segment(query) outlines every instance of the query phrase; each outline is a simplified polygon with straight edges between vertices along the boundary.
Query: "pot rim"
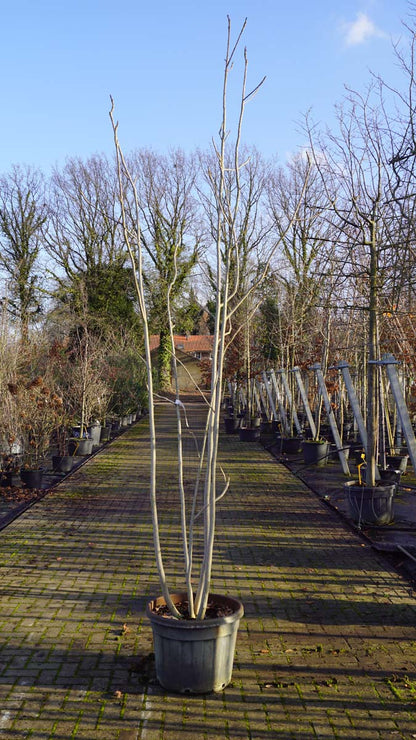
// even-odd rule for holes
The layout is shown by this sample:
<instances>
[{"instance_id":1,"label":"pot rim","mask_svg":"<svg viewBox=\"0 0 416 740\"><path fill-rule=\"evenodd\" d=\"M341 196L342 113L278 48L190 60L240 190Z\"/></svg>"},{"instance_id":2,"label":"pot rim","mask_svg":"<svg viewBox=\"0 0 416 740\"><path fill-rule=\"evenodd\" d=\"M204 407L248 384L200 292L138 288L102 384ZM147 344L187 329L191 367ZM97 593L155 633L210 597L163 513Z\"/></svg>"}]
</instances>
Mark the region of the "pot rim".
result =
<instances>
[{"instance_id":1,"label":"pot rim","mask_svg":"<svg viewBox=\"0 0 416 740\"><path fill-rule=\"evenodd\" d=\"M158 615L153 610L154 605L161 605L166 603L164 597L160 596L150 601L146 604L146 615L152 622L178 629L187 629L191 630L211 628L215 626L227 623L232 623L241 619L244 613L244 608L242 602L235 597L214 593L209 593L209 599L218 600L219 603L227 604L233 608L233 614L201 620L193 619L178 619L169 614L165 615ZM174 602L179 602L188 598L188 592L179 592L177 593L172 593L171 597Z\"/></svg>"},{"instance_id":2,"label":"pot rim","mask_svg":"<svg viewBox=\"0 0 416 740\"><path fill-rule=\"evenodd\" d=\"M396 484L390 482L385 479L381 479L375 486L367 486L365 483L360 485L359 480L352 480L344 482L344 488L347 488L349 490L355 488L364 493L367 492L380 492L384 489L396 489Z\"/></svg>"}]
</instances>

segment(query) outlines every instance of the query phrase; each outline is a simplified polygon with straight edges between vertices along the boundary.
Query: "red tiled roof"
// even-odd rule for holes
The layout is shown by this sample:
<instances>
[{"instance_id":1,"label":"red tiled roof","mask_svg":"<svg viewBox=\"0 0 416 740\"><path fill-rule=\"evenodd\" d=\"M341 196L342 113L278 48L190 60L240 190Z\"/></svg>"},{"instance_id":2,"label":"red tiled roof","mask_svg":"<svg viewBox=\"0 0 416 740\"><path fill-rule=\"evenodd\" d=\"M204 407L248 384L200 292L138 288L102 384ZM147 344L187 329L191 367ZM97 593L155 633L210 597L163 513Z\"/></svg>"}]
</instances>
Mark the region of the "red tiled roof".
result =
<instances>
[{"instance_id":1,"label":"red tiled roof","mask_svg":"<svg viewBox=\"0 0 416 740\"><path fill-rule=\"evenodd\" d=\"M209 353L211 352L213 344L213 335L174 335L175 348L191 354L198 352ZM151 351L155 349L159 346L159 335L150 335L150 347Z\"/></svg>"}]
</instances>

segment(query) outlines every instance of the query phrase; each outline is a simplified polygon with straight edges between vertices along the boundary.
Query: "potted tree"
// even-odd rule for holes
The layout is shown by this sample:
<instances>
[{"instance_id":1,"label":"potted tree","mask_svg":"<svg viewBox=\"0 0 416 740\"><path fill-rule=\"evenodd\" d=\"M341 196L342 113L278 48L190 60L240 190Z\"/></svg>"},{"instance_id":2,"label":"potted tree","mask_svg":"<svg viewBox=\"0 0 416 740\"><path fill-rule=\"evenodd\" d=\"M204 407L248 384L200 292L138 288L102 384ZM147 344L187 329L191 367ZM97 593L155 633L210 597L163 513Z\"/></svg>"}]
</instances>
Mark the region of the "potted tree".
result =
<instances>
[{"instance_id":1,"label":"potted tree","mask_svg":"<svg viewBox=\"0 0 416 740\"><path fill-rule=\"evenodd\" d=\"M72 470L74 462L74 455L69 454L69 431L68 433L69 421L66 415L64 404L62 404L62 409L57 420L58 423L54 431L54 439L57 448L56 453L52 455L52 468L54 472L61 473L68 473Z\"/></svg>"},{"instance_id":2,"label":"potted tree","mask_svg":"<svg viewBox=\"0 0 416 740\"><path fill-rule=\"evenodd\" d=\"M236 137L231 158L233 168L227 167L227 113L226 98L228 78L245 25L241 29L236 43L232 45L229 19L223 88L223 117L213 168L208 170L208 181L216 215L215 228L215 263L212 269L215 298L210 394L205 431L188 521L182 471L182 421L183 405L179 396L172 314L168 309L167 322L169 326L174 385L174 399L172 403L176 414L178 445L178 495L184 555L184 591L172 592L166 577L158 515L156 466L158 451L150 341L145 285L139 194L120 145L113 100L110 113L114 138L119 178L120 208L125 243L130 255L144 333L144 353L147 377L148 411L151 461L150 474L150 494L155 552L161 595L148 603L146 611L153 630L157 679L166 689L199 693L223 689L230 682L237 628L243 613L243 605L235 598L211 593L211 577L215 538L216 507L220 498L225 494L229 484L218 469L217 459L221 417L225 354L231 320L240 306L249 298L266 274L271 256L270 251L256 283L240 301L234 301L239 289L238 260L240 244L235 241L235 226L240 207L242 163L239 154L244 108L251 94L246 92L247 59L244 54L244 70ZM193 542L199 524L202 530L203 554L197 578L194 573Z\"/></svg>"},{"instance_id":3,"label":"potted tree","mask_svg":"<svg viewBox=\"0 0 416 740\"><path fill-rule=\"evenodd\" d=\"M72 432L68 441L69 453L76 456L87 456L92 453L94 444L99 445L100 439L101 423L94 424L94 419L99 416L109 394L109 388L104 376L104 372L106 365L105 361L107 350L100 337L89 329L87 318L84 316L83 323L73 329L71 340L66 348L65 366L66 376L63 381L65 388L65 396L66 404L70 417L77 420L76 425L72 427ZM91 437L96 432L96 437Z\"/></svg>"},{"instance_id":4,"label":"potted tree","mask_svg":"<svg viewBox=\"0 0 416 740\"><path fill-rule=\"evenodd\" d=\"M37 376L31 380L27 381L21 377L15 382L9 383L9 391L16 405L20 422L19 434L22 447L20 476L24 484L31 488L41 488L46 455L49 451L52 433L56 427L62 408L62 398L52 391L49 385L42 376Z\"/></svg>"}]
</instances>

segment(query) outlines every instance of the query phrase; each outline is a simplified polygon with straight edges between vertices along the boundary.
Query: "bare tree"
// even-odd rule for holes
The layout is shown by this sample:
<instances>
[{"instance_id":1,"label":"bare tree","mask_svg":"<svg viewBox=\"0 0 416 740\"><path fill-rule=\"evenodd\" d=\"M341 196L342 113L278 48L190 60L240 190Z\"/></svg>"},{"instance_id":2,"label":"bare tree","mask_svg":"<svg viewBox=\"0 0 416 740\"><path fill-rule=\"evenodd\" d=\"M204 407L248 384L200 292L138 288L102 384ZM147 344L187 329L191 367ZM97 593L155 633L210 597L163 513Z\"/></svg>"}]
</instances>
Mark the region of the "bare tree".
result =
<instances>
[{"instance_id":1,"label":"bare tree","mask_svg":"<svg viewBox=\"0 0 416 740\"><path fill-rule=\"evenodd\" d=\"M44 180L40 172L29 167L14 166L9 173L0 178L0 265L7 278L9 295L8 300L9 311L18 322L22 341L28 342L30 325L41 311L40 286L37 271L42 233L47 217Z\"/></svg>"},{"instance_id":2,"label":"bare tree","mask_svg":"<svg viewBox=\"0 0 416 740\"><path fill-rule=\"evenodd\" d=\"M171 373L172 349L168 323L168 309L174 315L176 303L186 287L187 282L199 256L200 244L198 213L195 195L195 184L197 176L197 169L194 157L185 155L180 149L163 156L146 149L135 151L129 158L129 168L139 193L139 207L142 225L141 235L145 268L143 277L150 304L149 316L152 328L160 337L158 353L158 385L161 390L170 390L172 385ZM130 202L129 213L134 214L134 202Z\"/></svg>"},{"instance_id":3,"label":"bare tree","mask_svg":"<svg viewBox=\"0 0 416 740\"><path fill-rule=\"evenodd\" d=\"M59 267L64 280L76 280L79 275L84 275L98 265L107 264L116 261L124 264L128 258L122 243L119 228L119 215L117 211L117 189L114 164L102 155L96 155L84 161L79 158L69 159L62 170L55 169L50 182L50 222L46 237L46 248Z\"/></svg>"},{"instance_id":4,"label":"bare tree","mask_svg":"<svg viewBox=\"0 0 416 740\"><path fill-rule=\"evenodd\" d=\"M312 167L307 155L302 154L295 157L286 164L273 172L268 183L268 207L273 224L273 230L281 245L273 265L273 275L280 289L281 358L284 363L291 367L313 356L317 336L319 332L320 307L327 305L326 296L329 284L333 285L335 278L330 261L333 255L335 236L333 226L327 218L328 199L322 187L317 167ZM297 209L297 217L293 220L294 210Z\"/></svg>"},{"instance_id":5,"label":"bare tree","mask_svg":"<svg viewBox=\"0 0 416 740\"><path fill-rule=\"evenodd\" d=\"M263 297L261 293L255 289L260 277L264 277L271 253L276 245L276 240L271 238L271 222L266 209L267 186L270 176L270 166L255 148L242 146L239 152L240 166L236 167L234 146L225 133L223 162L214 144L211 152L200 155L203 180L199 193L205 215L207 236L214 245L219 245L224 269L229 259L229 304L227 334L227 348L224 371L226 377L247 378L252 374L252 358L251 349L252 323ZM215 270L217 255L208 250L205 263L206 281L215 294L217 275ZM221 198L216 186L221 180L221 168L223 168L223 190ZM218 223L218 207L228 216ZM249 420L251 413L250 403L248 403L247 414Z\"/></svg>"}]
</instances>

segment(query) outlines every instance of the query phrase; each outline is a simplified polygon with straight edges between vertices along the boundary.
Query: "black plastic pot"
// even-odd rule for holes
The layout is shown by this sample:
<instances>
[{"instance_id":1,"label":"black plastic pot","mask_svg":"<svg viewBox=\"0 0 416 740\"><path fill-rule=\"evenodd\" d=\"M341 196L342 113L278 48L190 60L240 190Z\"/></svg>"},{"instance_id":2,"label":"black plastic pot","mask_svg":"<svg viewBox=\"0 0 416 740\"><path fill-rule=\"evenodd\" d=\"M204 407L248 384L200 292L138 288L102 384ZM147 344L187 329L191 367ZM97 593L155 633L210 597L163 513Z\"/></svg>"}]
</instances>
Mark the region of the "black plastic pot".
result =
<instances>
[{"instance_id":1,"label":"black plastic pot","mask_svg":"<svg viewBox=\"0 0 416 740\"><path fill-rule=\"evenodd\" d=\"M311 440L302 442L302 450L304 461L306 465L315 465L321 467L327 463L327 458L329 447L329 443L325 441L315 441Z\"/></svg>"},{"instance_id":2,"label":"black plastic pot","mask_svg":"<svg viewBox=\"0 0 416 740\"><path fill-rule=\"evenodd\" d=\"M387 467L391 468L394 470L399 470L403 474L406 472L408 460L409 455L386 455L386 463Z\"/></svg>"},{"instance_id":3,"label":"black plastic pot","mask_svg":"<svg viewBox=\"0 0 416 740\"><path fill-rule=\"evenodd\" d=\"M13 482L13 472L7 471L3 472L1 472L0 477L0 486L4 487L8 487L12 486Z\"/></svg>"},{"instance_id":4,"label":"black plastic pot","mask_svg":"<svg viewBox=\"0 0 416 740\"><path fill-rule=\"evenodd\" d=\"M74 457L71 455L53 455L52 458L52 467L54 472L67 473L71 471L73 467L74 463Z\"/></svg>"},{"instance_id":5,"label":"black plastic pot","mask_svg":"<svg viewBox=\"0 0 416 740\"><path fill-rule=\"evenodd\" d=\"M247 442L252 442L260 440L260 427L239 427L239 433L240 441Z\"/></svg>"},{"instance_id":6,"label":"black plastic pot","mask_svg":"<svg viewBox=\"0 0 416 740\"><path fill-rule=\"evenodd\" d=\"M344 490L348 501L351 519L359 524L385 525L391 523L394 517L393 500L396 489L396 483L384 482L375 487L359 485L357 481L349 481L344 484Z\"/></svg>"},{"instance_id":7,"label":"black plastic pot","mask_svg":"<svg viewBox=\"0 0 416 740\"><path fill-rule=\"evenodd\" d=\"M231 680L236 640L239 623L244 612L243 605L237 599L211 593L210 600L232 609L232 613L227 616L198 620L177 619L156 614L153 608L165 604L165 600L161 597L148 603L146 613L151 623L153 634L155 661L157 679L166 690L182 693L200 694L221 691ZM187 599L187 593L172 594L174 604Z\"/></svg>"},{"instance_id":8,"label":"black plastic pot","mask_svg":"<svg viewBox=\"0 0 416 740\"><path fill-rule=\"evenodd\" d=\"M239 419L235 417L225 417L224 420L225 430L227 434L232 434L237 432L240 424L240 419Z\"/></svg>"},{"instance_id":9,"label":"black plastic pot","mask_svg":"<svg viewBox=\"0 0 416 740\"><path fill-rule=\"evenodd\" d=\"M78 456L86 456L91 455L93 446L93 440L84 438L82 439L70 439L68 443L68 450L71 456L75 455Z\"/></svg>"},{"instance_id":10,"label":"black plastic pot","mask_svg":"<svg viewBox=\"0 0 416 740\"><path fill-rule=\"evenodd\" d=\"M37 489L41 488L43 475L43 469L24 469L24 468L20 470L20 477L24 485L32 489Z\"/></svg>"},{"instance_id":11,"label":"black plastic pot","mask_svg":"<svg viewBox=\"0 0 416 740\"><path fill-rule=\"evenodd\" d=\"M111 427L107 426L103 426L102 428L101 426L100 437L100 443L105 442L109 440L110 438L111 431Z\"/></svg>"},{"instance_id":12,"label":"black plastic pot","mask_svg":"<svg viewBox=\"0 0 416 740\"><path fill-rule=\"evenodd\" d=\"M283 437L281 441L281 449L283 453L288 454L296 454L300 452L301 439L296 437Z\"/></svg>"},{"instance_id":13,"label":"black plastic pot","mask_svg":"<svg viewBox=\"0 0 416 740\"><path fill-rule=\"evenodd\" d=\"M400 484L401 473L399 470L395 470L391 468L387 468L385 469L379 469L380 478L384 481L388 482L395 483L397 489L397 484Z\"/></svg>"}]
</instances>

